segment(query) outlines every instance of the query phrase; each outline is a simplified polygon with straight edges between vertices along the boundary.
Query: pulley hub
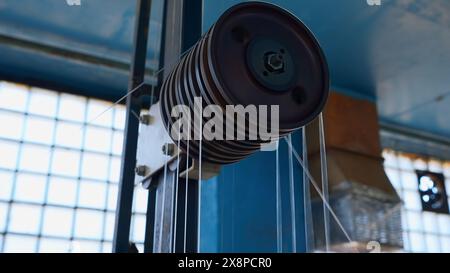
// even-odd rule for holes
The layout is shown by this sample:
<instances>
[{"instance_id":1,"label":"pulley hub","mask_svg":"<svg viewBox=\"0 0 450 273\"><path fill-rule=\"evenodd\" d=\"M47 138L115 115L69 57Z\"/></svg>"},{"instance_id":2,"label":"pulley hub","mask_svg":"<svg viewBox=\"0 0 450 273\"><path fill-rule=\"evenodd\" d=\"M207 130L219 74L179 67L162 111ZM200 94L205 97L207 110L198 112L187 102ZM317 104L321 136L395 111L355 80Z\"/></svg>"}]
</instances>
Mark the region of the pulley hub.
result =
<instances>
[{"instance_id":1,"label":"pulley hub","mask_svg":"<svg viewBox=\"0 0 450 273\"><path fill-rule=\"evenodd\" d=\"M295 84L296 68L291 55L287 50L286 47L273 40L265 39L256 39L248 45L246 54L247 56L247 64L249 70L253 76L261 85L269 90L281 92L288 92Z\"/></svg>"}]
</instances>

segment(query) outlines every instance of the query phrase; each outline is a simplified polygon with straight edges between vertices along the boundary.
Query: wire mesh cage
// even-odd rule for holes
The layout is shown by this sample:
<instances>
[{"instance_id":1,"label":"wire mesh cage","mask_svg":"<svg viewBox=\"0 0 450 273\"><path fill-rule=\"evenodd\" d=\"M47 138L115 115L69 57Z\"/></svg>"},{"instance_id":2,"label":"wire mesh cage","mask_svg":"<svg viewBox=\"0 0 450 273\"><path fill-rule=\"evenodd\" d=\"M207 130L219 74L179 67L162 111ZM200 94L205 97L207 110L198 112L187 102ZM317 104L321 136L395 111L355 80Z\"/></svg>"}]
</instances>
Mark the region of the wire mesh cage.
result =
<instances>
[{"instance_id":1,"label":"wire mesh cage","mask_svg":"<svg viewBox=\"0 0 450 273\"><path fill-rule=\"evenodd\" d=\"M326 242L325 233L328 229L330 247L332 251L369 251L368 243L375 242L381 246L381 251L388 250L403 249L401 209L401 203L398 199L375 188L351 182L344 182L333 189L330 195L330 205L351 239L351 243L335 220L330 220L330 226L327 230L324 225L323 216L322 201L317 199L312 202L312 214L315 237L314 241L316 250L320 250L326 248Z\"/></svg>"}]
</instances>

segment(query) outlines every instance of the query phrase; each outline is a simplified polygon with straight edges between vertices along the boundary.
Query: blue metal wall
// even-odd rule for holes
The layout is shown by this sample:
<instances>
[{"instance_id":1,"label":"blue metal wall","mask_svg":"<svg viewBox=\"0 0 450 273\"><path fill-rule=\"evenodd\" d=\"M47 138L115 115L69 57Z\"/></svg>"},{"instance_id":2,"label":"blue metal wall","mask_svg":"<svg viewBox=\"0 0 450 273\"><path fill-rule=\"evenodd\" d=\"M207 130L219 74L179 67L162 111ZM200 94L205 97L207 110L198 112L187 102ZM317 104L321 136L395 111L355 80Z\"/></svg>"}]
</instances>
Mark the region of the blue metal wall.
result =
<instances>
[{"instance_id":1,"label":"blue metal wall","mask_svg":"<svg viewBox=\"0 0 450 273\"><path fill-rule=\"evenodd\" d=\"M239 163L223 167L219 176L208 181L204 181L202 185L201 224L201 252L277 252L276 197L276 152L272 152L260 152ZM289 179L289 160L287 143L282 139L279 149L279 157L283 226L282 224L283 244L283 251L288 252L292 251L292 230ZM296 245L298 252L304 252L306 248L303 197L303 183L301 170L294 157L292 164L293 168L295 193ZM298 132L293 135L293 146L301 155L301 134Z\"/></svg>"}]
</instances>

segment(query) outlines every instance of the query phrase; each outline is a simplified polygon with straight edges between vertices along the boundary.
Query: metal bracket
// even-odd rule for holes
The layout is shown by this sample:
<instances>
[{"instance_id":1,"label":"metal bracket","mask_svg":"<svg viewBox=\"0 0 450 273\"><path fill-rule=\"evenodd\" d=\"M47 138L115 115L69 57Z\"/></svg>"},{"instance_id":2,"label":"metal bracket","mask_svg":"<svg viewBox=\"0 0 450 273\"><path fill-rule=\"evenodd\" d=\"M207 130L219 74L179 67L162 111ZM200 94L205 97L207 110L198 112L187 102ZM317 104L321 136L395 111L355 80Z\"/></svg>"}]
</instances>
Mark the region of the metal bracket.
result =
<instances>
[{"instance_id":1,"label":"metal bracket","mask_svg":"<svg viewBox=\"0 0 450 273\"><path fill-rule=\"evenodd\" d=\"M169 164L177 158L179 151L168 134L162 122L162 118L159 109L159 102L150 107L149 112L141 116L141 120L139 133L137 153L137 166L145 168L147 171L141 176L137 176L135 182L143 184L146 188L150 188L150 185L145 186L151 179L154 175L160 172L164 169L165 164ZM174 147L174 150L170 153L166 153L164 150L166 146Z\"/></svg>"},{"instance_id":2,"label":"metal bracket","mask_svg":"<svg viewBox=\"0 0 450 273\"><path fill-rule=\"evenodd\" d=\"M148 189L156 187L155 181L159 181L152 178L164 171L165 165L172 171L176 170L178 161L178 155L180 158L180 177L184 177L188 176L189 179L199 179L199 167L198 160L189 158L189 167L186 171L186 156L177 146L170 137L162 122L162 118L159 108L159 103L157 103L150 108L148 113L142 115L139 134L137 154L137 165L136 170L138 171L135 182L142 184L144 188ZM212 163L202 162L202 179L208 179L218 175L220 171L220 165L210 164Z\"/></svg>"},{"instance_id":3,"label":"metal bracket","mask_svg":"<svg viewBox=\"0 0 450 273\"><path fill-rule=\"evenodd\" d=\"M208 162L202 162L202 166L201 175L202 180L207 180L219 175L221 168L221 166L216 164L206 163ZM180 177L186 178L187 175L188 179L198 180L199 178L199 165L197 160L190 159L189 166L189 168L184 170L185 171L180 171Z\"/></svg>"}]
</instances>

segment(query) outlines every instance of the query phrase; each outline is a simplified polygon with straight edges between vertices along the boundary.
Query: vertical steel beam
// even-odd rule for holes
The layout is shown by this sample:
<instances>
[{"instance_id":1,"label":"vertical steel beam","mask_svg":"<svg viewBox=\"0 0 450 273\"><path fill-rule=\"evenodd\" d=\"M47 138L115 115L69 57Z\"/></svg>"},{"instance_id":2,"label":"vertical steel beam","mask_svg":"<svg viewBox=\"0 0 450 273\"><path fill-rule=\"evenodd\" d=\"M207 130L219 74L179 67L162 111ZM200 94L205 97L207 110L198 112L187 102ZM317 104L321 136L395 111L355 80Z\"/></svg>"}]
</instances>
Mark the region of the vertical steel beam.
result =
<instances>
[{"instance_id":1,"label":"vertical steel beam","mask_svg":"<svg viewBox=\"0 0 450 273\"><path fill-rule=\"evenodd\" d=\"M198 183L202 182L194 180L189 180L187 189L188 193L186 194L182 189L179 193L177 198L182 199L187 198L187 207L186 209L184 201L179 209L184 212L187 209L186 218L186 238L182 237L176 237L185 239L186 249L186 253L195 253L198 249L197 243L198 229L199 228L198 223L199 212L198 208L200 195ZM182 43L181 47L183 52L190 48L201 38L203 17L203 0L189 0L185 5L183 11L183 22ZM176 249L177 252L182 252L181 244L177 244ZM180 183L179 187L186 187L185 183ZM178 221L179 225L180 224L185 222Z\"/></svg>"},{"instance_id":2,"label":"vertical steel beam","mask_svg":"<svg viewBox=\"0 0 450 273\"><path fill-rule=\"evenodd\" d=\"M153 240L154 244L153 248L154 252L172 252L173 228L174 219L172 216L175 209L174 205L175 191L174 183L177 181L175 171L165 169L165 173L156 178L159 180L156 192L156 204L157 210L155 213L154 231L155 235ZM164 54L163 59L164 70L163 75L164 79L168 76L172 69L178 61L182 52L183 13L184 6L189 1L181 0L165 0L164 34L163 49Z\"/></svg>"},{"instance_id":3,"label":"vertical steel beam","mask_svg":"<svg viewBox=\"0 0 450 273\"><path fill-rule=\"evenodd\" d=\"M144 253L151 253L153 252L154 244L154 236L155 228L154 230L156 203L156 190L152 188L151 187L148 191L147 209L146 212L146 227L145 231L144 248Z\"/></svg>"},{"instance_id":4,"label":"vertical steel beam","mask_svg":"<svg viewBox=\"0 0 450 273\"><path fill-rule=\"evenodd\" d=\"M177 179L176 174L176 170L167 170L167 173L154 177L158 181L157 188L149 190L156 192L151 194L156 203L148 207L154 211L147 211L147 217L154 218L154 224L147 218L146 237L145 248L147 253L152 250L152 244L154 252L184 252L184 240L186 240L186 252L195 252L197 240L197 204L198 192L197 181L190 180L187 185L189 193L185 194L186 184L185 179ZM164 70L163 78L159 78L161 82L167 76L179 60L182 53L198 41L201 35L202 25L202 0L166 0L163 35L164 35L161 51ZM185 217L185 197L187 197L187 220ZM175 194L175 190L174 183L178 183L178 195ZM175 210L175 199L178 199L176 214L174 214ZM187 239L184 238L185 221ZM176 216L178 221L173 221ZM154 237L150 238L153 231ZM176 237L176 243L172 242Z\"/></svg>"},{"instance_id":5,"label":"vertical steel beam","mask_svg":"<svg viewBox=\"0 0 450 273\"><path fill-rule=\"evenodd\" d=\"M119 190L119 194L117 202L116 218L115 225L113 243L113 251L117 253L128 252L129 248L130 222L131 222L134 184L135 174L136 156L139 121L133 114L139 113L141 108L141 103L138 96L131 95L127 98L126 105L126 118L125 133L123 145L122 162ZM146 60L148 36L151 5L152 0L137 0L137 9L134 38L134 50L130 69L129 90L132 90L144 82Z\"/></svg>"},{"instance_id":6,"label":"vertical steel beam","mask_svg":"<svg viewBox=\"0 0 450 273\"><path fill-rule=\"evenodd\" d=\"M188 183L188 189L187 187L188 192L185 196L187 197L187 209L183 204L182 209L183 211L187 210L186 217L187 215L186 224L186 238L184 238L186 245L186 253L196 253L198 249L197 243L198 243L198 216L199 194L200 194L198 185L200 181L193 180L189 180Z\"/></svg>"}]
</instances>

